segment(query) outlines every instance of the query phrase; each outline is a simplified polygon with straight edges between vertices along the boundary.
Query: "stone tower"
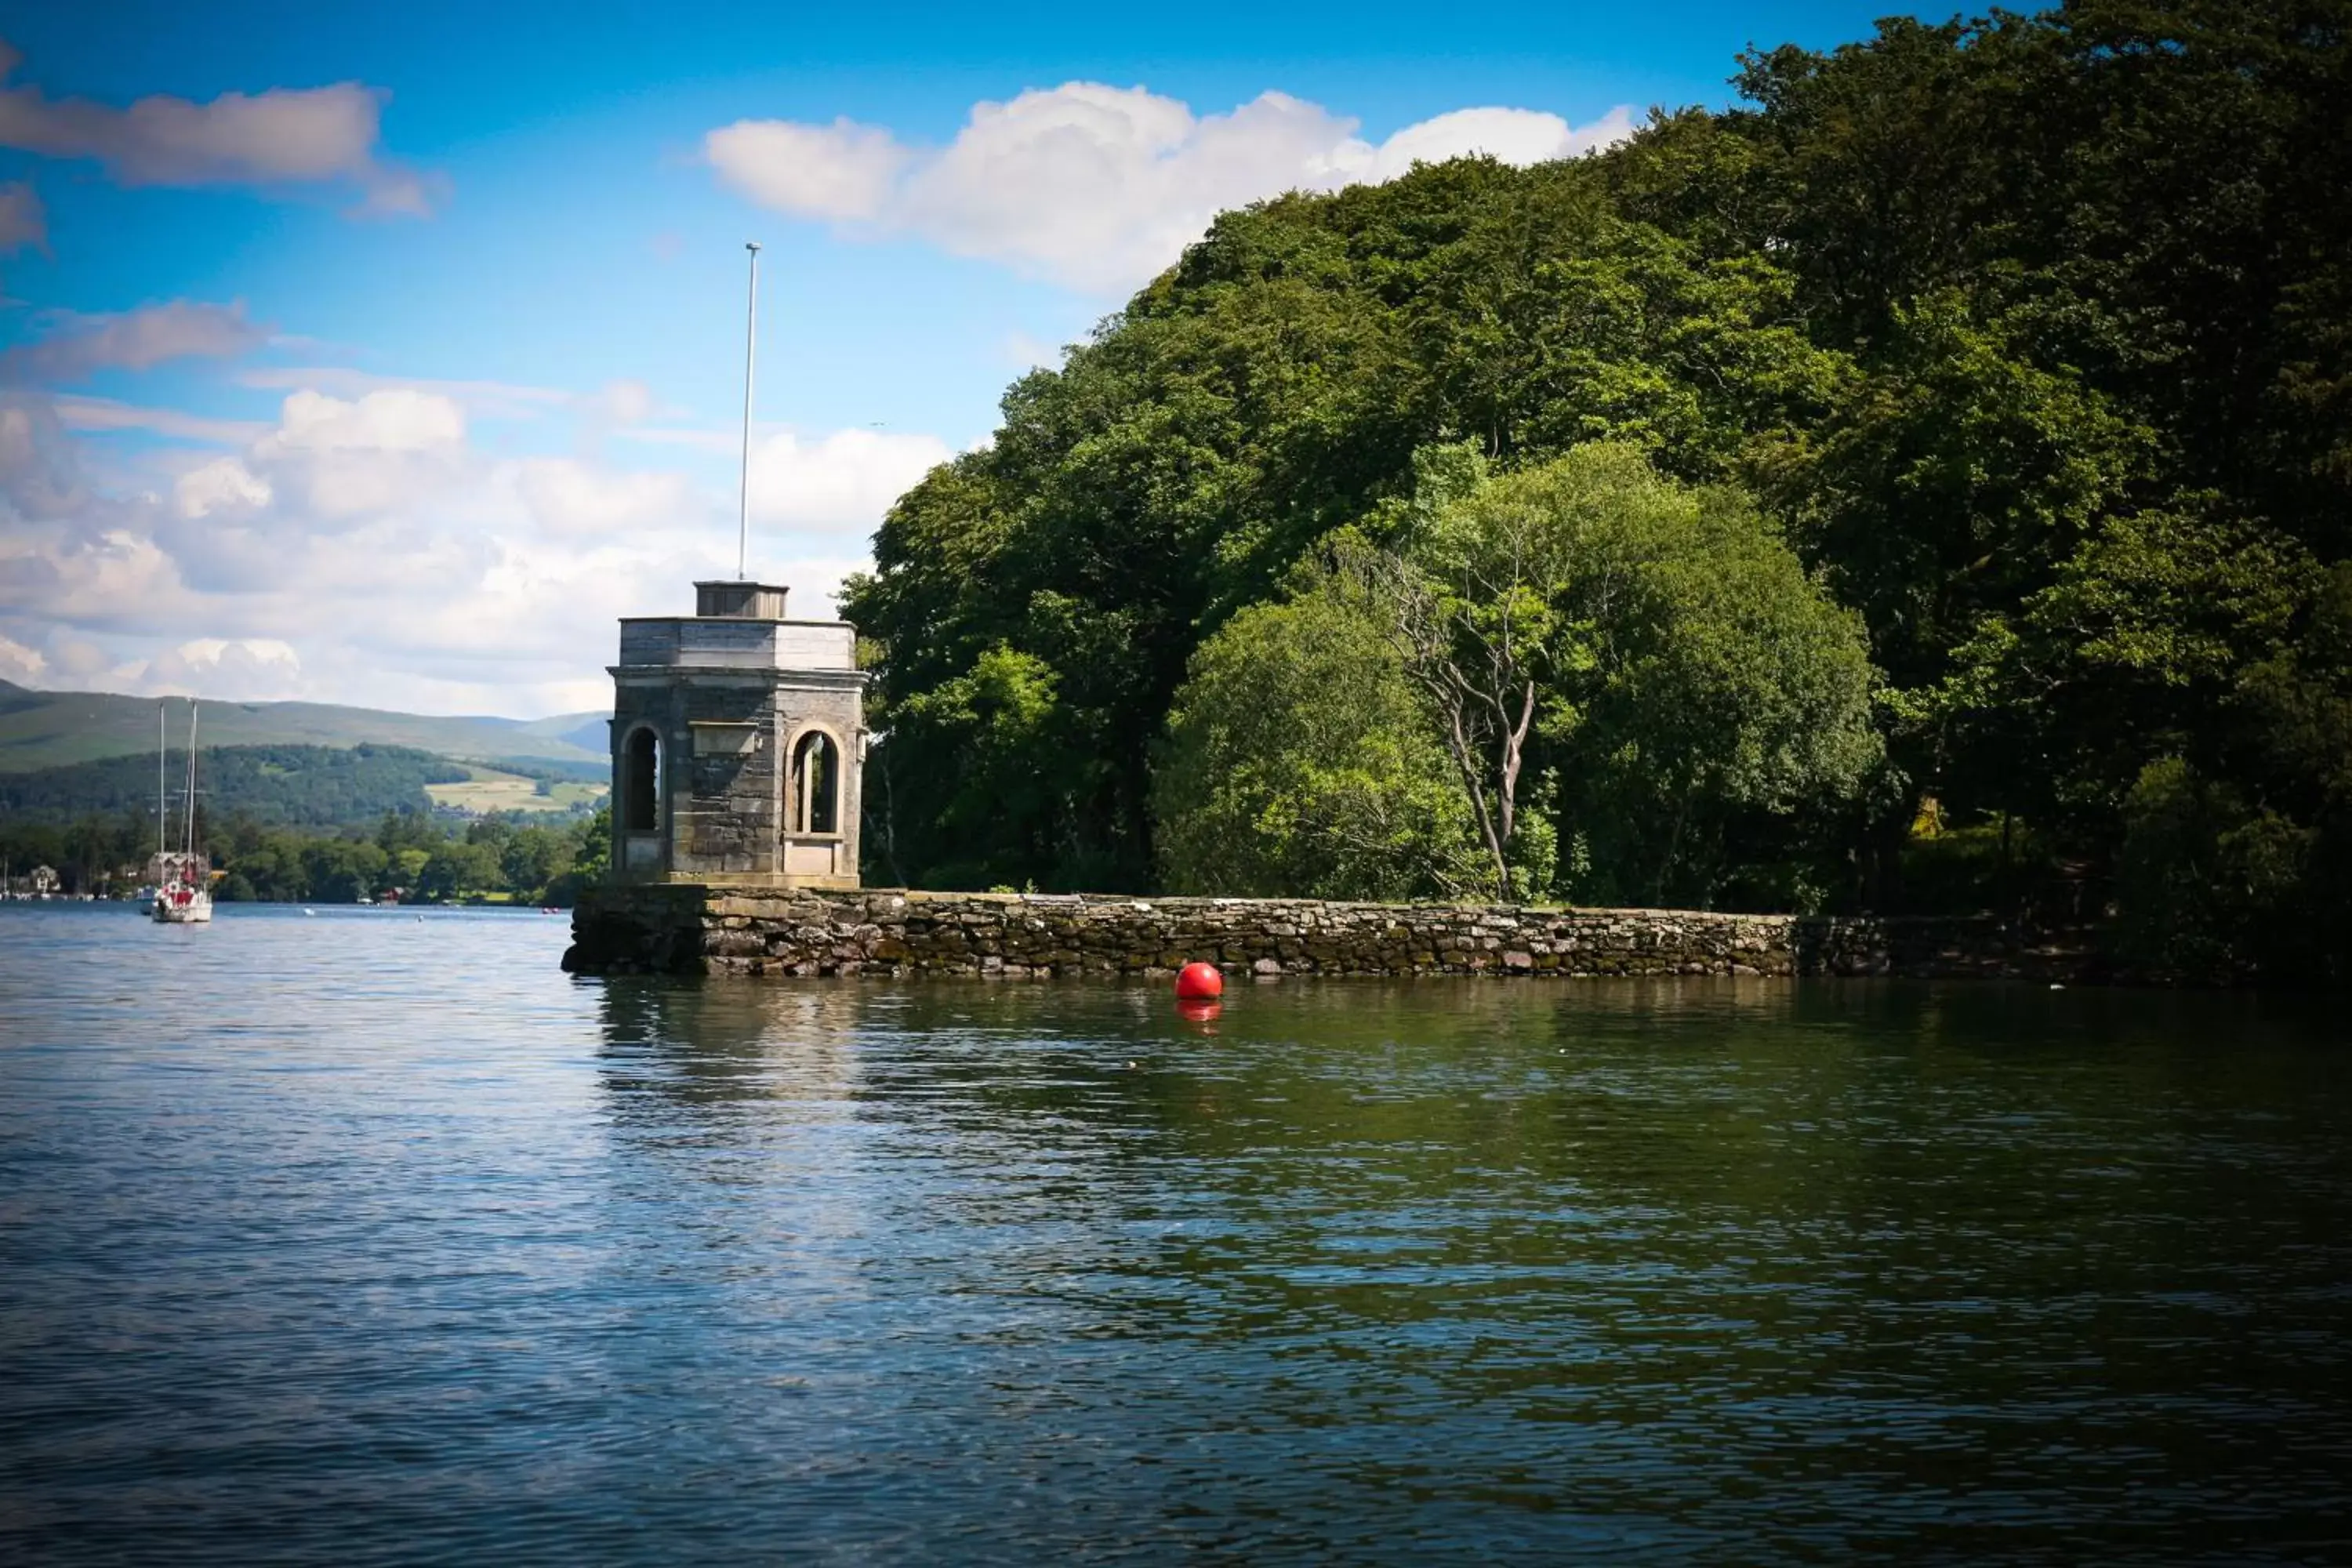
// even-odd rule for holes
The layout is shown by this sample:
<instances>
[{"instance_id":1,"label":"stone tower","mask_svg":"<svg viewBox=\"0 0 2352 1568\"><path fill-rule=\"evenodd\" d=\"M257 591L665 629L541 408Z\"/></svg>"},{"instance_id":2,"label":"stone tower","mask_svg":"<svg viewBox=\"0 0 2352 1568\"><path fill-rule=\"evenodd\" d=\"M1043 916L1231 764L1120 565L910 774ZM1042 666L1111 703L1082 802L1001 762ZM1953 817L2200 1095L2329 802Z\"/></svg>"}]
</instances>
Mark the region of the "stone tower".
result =
<instances>
[{"instance_id":1,"label":"stone tower","mask_svg":"<svg viewBox=\"0 0 2352 1568\"><path fill-rule=\"evenodd\" d=\"M787 620L783 586L724 581L698 583L695 616L622 619L612 725L613 867L620 880L730 886L856 888L859 885L858 835L863 752L862 696L867 677L855 667L855 629L845 623Z\"/></svg>"}]
</instances>

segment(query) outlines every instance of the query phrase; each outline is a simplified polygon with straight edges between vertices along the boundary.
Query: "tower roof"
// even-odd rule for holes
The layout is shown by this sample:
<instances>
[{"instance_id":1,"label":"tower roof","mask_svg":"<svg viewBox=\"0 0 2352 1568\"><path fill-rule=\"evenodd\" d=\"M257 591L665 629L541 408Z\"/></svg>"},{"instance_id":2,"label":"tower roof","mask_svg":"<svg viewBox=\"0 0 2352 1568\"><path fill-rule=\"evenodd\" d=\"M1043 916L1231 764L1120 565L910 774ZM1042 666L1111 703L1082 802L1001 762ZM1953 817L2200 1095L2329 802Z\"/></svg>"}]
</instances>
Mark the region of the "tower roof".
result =
<instances>
[{"instance_id":1,"label":"tower roof","mask_svg":"<svg viewBox=\"0 0 2352 1568\"><path fill-rule=\"evenodd\" d=\"M738 580L697 581L697 617L761 620L784 620L787 586Z\"/></svg>"}]
</instances>

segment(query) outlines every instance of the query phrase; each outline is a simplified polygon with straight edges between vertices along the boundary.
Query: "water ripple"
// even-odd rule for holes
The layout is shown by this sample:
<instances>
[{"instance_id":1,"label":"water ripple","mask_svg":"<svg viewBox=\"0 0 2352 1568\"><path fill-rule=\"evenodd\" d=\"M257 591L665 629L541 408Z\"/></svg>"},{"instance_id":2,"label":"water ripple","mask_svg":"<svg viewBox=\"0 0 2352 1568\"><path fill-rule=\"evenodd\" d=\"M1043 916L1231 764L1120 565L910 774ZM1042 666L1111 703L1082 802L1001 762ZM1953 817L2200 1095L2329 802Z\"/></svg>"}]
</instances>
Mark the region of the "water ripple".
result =
<instances>
[{"instance_id":1,"label":"water ripple","mask_svg":"<svg viewBox=\"0 0 2352 1568\"><path fill-rule=\"evenodd\" d=\"M0 908L0 1557L31 1563L1456 1561L2322 1561L2352 1558L2352 1087L2332 1019L2274 999L1877 984L1286 984L1243 988L1204 1026L1144 988L567 980L562 921L523 913L226 910L212 928L162 932L118 910Z\"/></svg>"}]
</instances>

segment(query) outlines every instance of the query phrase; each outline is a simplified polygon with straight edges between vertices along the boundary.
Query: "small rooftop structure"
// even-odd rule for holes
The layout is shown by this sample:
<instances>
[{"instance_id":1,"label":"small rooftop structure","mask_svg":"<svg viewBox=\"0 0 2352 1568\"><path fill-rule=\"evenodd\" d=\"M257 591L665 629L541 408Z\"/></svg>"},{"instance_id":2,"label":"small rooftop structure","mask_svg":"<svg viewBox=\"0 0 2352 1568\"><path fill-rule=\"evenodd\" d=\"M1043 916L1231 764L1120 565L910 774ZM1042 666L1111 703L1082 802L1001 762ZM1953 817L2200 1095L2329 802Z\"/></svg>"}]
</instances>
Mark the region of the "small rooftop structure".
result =
<instances>
[{"instance_id":1,"label":"small rooftop structure","mask_svg":"<svg viewBox=\"0 0 2352 1568\"><path fill-rule=\"evenodd\" d=\"M783 620L788 587L764 584L741 580L697 581L697 617Z\"/></svg>"},{"instance_id":2,"label":"small rooftop structure","mask_svg":"<svg viewBox=\"0 0 2352 1568\"><path fill-rule=\"evenodd\" d=\"M855 629L846 623L785 619L786 587L750 582L697 582L695 616L621 620L613 731L613 867L622 880L738 886L858 887L858 828L864 743L861 700L867 677L855 667Z\"/></svg>"}]
</instances>

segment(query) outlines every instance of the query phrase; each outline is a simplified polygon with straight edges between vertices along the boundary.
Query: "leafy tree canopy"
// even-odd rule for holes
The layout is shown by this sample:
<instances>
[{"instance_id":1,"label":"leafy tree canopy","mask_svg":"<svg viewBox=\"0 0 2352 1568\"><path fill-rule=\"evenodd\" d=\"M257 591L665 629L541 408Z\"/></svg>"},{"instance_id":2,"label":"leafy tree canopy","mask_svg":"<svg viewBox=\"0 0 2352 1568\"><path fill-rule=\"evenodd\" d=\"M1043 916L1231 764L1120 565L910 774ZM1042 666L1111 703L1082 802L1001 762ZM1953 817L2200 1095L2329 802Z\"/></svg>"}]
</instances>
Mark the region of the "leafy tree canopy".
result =
<instances>
[{"instance_id":1,"label":"leafy tree canopy","mask_svg":"<svg viewBox=\"0 0 2352 1568\"><path fill-rule=\"evenodd\" d=\"M1012 386L994 442L937 470L893 510L845 607L872 640L878 679L874 835L906 879L1149 889L1171 864L1158 839L1225 785L1162 781L1238 736L1223 627L1267 659L1339 658L1339 625L1294 575L1351 530L1442 584L1461 563L1395 531L1424 482L1414 455L1465 446L1487 469L1487 510L1569 480L1550 465L1596 447L1640 455L1661 498L1610 515L1675 515L1706 548L1678 556L1629 521L1626 551L1654 614L1604 647L1579 590L1550 579L1525 604L1460 609L1450 637L1528 613L1543 695L1526 742L1527 835L1548 831L1578 895L1918 908L1905 879L1934 832L2035 843L2066 889L1938 883L1940 900L2001 897L2165 921L2128 846L2203 844L2201 863L2253 866L2262 910L2340 908L2352 852L2337 720L2352 695L2336 630L2352 532L2352 0L2074 0L2052 11L1930 25L1897 17L1838 49L1760 48L1737 61L1739 107L1659 115L1631 141L1595 156L1522 170L1461 159L1387 183L1234 211L1064 361ZM2173 900L2182 921L2228 925L2219 947L2299 973L2348 973L2345 942L2278 946L2295 921ZM1350 753L1310 729L1282 775L1215 808L1256 816ZM1874 743L1818 714L1853 712L1853 616L1885 684Z\"/></svg>"}]
</instances>

